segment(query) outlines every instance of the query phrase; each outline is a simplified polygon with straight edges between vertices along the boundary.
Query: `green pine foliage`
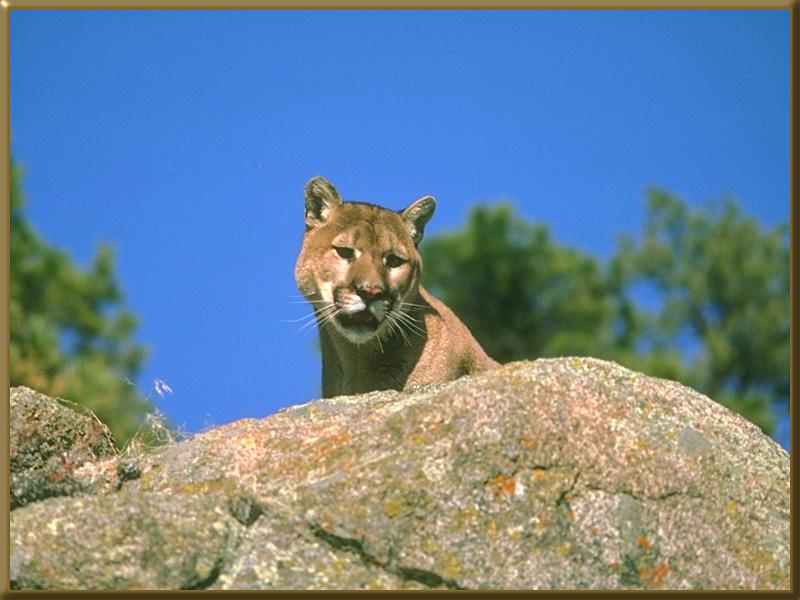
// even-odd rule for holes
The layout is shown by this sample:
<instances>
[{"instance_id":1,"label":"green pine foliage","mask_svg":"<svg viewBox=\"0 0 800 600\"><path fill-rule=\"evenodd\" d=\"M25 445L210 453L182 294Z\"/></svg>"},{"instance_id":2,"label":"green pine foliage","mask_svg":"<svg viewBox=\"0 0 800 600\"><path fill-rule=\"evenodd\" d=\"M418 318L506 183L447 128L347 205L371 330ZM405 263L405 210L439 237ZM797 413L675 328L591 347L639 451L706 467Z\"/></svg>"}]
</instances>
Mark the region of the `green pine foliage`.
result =
<instances>
[{"instance_id":1,"label":"green pine foliage","mask_svg":"<svg viewBox=\"0 0 800 600\"><path fill-rule=\"evenodd\" d=\"M24 385L46 394L78 402L88 408L110 428L119 445L124 446L143 424L145 416L154 410L152 403L142 397L130 382L140 367L146 350L132 339L137 323L135 316L125 307L121 290L115 279L113 249L107 245L101 246L88 269L78 268L66 253L51 246L36 233L23 214L25 200L21 185L22 170L12 161L10 189L10 382L12 386Z\"/></svg>"},{"instance_id":2,"label":"green pine foliage","mask_svg":"<svg viewBox=\"0 0 800 600\"><path fill-rule=\"evenodd\" d=\"M516 216L510 204L476 206L463 230L431 238L422 245L424 284L455 311L468 326L490 356L501 362L533 357L585 354L599 356L613 344L610 334L614 313L614 299L599 265L593 258L576 249L560 246L553 242L546 226L528 223Z\"/></svg>"},{"instance_id":3,"label":"green pine foliage","mask_svg":"<svg viewBox=\"0 0 800 600\"><path fill-rule=\"evenodd\" d=\"M773 402L788 403L790 342L789 249L788 227L784 224L766 231L753 219L742 214L737 202L729 196L697 210L690 210L685 202L661 190L651 190L648 195L648 214L641 239L622 238L611 267L628 287L645 283L657 292L662 304L656 309L639 308L636 317L639 355L628 357L629 363L654 374L680 380L741 413L768 432L774 429ZM680 354L681 340L693 340L696 349L687 356Z\"/></svg>"},{"instance_id":4,"label":"green pine foliage","mask_svg":"<svg viewBox=\"0 0 800 600\"><path fill-rule=\"evenodd\" d=\"M786 225L765 232L755 220L744 216L733 198L694 211L683 201L661 190L648 191L648 214L641 239L623 236L613 257L606 264L576 249L554 243L546 226L523 221L508 204L475 206L464 229L433 237L423 244L424 283L461 317L490 355L502 362L530 358L585 354L609 359L655 376L670 378L692 386L747 417L768 433L774 431L773 403L789 402L789 253ZM656 299L655 307L640 293L644 285Z\"/></svg>"}]
</instances>

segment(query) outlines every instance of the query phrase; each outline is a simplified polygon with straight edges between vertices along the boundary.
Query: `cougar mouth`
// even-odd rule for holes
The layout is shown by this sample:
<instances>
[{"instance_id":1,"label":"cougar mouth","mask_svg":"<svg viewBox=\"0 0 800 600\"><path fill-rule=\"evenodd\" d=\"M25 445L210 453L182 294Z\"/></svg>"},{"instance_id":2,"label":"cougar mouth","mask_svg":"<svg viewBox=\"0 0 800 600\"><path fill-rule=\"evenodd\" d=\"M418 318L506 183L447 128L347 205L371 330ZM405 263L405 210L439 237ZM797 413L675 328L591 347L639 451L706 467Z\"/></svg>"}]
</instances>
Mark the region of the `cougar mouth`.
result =
<instances>
[{"instance_id":1,"label":"cougar mouth","mask_svg":"<svg viewBox=\"0 0 800 600\"><path fill-rule=\"evenodd\" d=\"M343 302L336 302L339 310L334 322L343 335L352 342L359 344L367 341L380 334L392 305L391 299L378 299L368 302L358 296L342 298Z\"/></svg>"},{"instance_id":2,"label":"cougar mouth","mask_svg":"<svg viewBox=\"0 0 800 600\"><path fill-rule=\"evenodd\" d=\"M343 313L338 317L341 324L345 327L356 327L360 326L364 327L368 327L372 329L377 329L379 322L378 320L368 308L354 313Z\"/></svg>"}]
</instances>

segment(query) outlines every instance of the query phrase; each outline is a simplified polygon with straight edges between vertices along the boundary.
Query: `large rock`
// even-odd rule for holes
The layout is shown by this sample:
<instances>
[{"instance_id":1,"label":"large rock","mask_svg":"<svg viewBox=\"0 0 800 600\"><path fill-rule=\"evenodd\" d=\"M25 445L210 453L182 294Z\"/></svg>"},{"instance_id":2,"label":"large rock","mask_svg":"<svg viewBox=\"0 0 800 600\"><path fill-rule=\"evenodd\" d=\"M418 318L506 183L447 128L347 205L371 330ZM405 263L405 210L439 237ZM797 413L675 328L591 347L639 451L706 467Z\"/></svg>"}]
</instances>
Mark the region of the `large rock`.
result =
<instances>
[{"instance_id":1,"label":"large rock","mask_svg":"<svg viewBox=\"0 0 800 600\"><path fill-rule=\"evenodd\" d=\"M11 389L10 400L10 459L11 485L10 504L12 509L46 497L69 495L81 491L81 483L74 476L74 471L86 462L115 455L115 446L110 430L93 416L81 414L55 400L24 387Z\"/></svg>"},{"instance_id":2,"label":"large rock","mask_svg":"<svg viewBox=\"0 0 800 600\"><path fill-rule=\"evenodd\" d=\"M74 473L81 486L78 495L35 502L11 512L11 575L14 587L37 588L572 588L789 589L789 460L785 452L750 423L711 400L677 383L651 378L596 359L563 358L510 364L496 371L406 393L384 392L316 401L282 411L264 420L241 420L138 457L88 462Z\"/></svg>"}]
</instances>

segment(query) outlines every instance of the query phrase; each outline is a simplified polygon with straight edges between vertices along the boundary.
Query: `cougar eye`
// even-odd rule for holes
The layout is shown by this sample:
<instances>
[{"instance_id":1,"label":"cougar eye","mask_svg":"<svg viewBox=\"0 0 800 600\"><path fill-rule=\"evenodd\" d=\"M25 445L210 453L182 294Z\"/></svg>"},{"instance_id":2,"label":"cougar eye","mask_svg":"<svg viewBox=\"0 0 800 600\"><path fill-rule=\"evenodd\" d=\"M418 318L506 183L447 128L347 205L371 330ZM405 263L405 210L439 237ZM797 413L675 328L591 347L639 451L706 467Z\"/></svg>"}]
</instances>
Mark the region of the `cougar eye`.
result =
<instances>
[{"instance_id":1,"label":"cougar eye","mask_svg":"<svg viewBox=\"0 0 800 600\"><path fill-rule=\"evenodd\" d=\"M332 246L338 255L340 257L347 260L351 260L354 256L354 251L352 248L341 246Z\"/></svg>"},{"instance_id":2,"label":"cougar eye","mask_svg":"<svg viewBox=\"0 0 800 600\"><path fill-rule=\"evenodd\" d=\"M396 268L407 262L406 260L394 254L389 254L385 259L386 266L390 268Z\"/></svg>"}]
</instances>

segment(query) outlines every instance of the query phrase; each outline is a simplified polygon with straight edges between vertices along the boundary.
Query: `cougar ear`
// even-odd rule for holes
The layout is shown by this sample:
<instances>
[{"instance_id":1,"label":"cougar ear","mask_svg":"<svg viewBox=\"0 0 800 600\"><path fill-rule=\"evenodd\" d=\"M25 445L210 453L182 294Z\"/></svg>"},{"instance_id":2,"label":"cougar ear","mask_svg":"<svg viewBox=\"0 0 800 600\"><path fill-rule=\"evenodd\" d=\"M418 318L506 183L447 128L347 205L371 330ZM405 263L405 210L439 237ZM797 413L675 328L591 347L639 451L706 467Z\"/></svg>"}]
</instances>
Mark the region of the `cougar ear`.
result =
<instances>
[{"instance_id":1,"label":"cougar ear","mask_svg":"<svg viewBox=\"0 0 800 600\"><path fill-rule=\"evenodd\" d=\"M407 223L412 240L416 246L421 242L424 232L424 227L433 215L436 205L435 197L429 196L423 196L417 200L401 212L401 215Z\"/></svg>"},{"instance_id":2,"label":"cougar ear","mask_svg":"<svg viewBox=\"0 0 800 600\"><path fill-rule=\"evenodd\" d=\"M342 204L342 200L334 186L328 180L321 176L316 176L309 180L305 187L305 221L307 230L321 225L328 221L333 211Z\"/></svg>"}]
</instances>

